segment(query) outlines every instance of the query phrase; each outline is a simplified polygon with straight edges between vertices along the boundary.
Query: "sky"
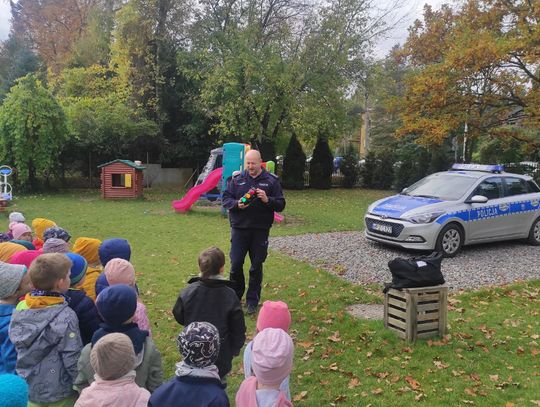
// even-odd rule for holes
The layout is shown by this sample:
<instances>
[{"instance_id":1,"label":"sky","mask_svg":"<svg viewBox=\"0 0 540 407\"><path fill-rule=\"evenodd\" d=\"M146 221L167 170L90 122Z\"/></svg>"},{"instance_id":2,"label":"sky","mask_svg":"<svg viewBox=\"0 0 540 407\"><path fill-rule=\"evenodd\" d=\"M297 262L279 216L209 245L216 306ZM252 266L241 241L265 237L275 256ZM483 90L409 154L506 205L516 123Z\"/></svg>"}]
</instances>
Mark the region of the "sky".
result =
<instances>
[{"instance_id":1,"label":"sky","mask_svg":"<svg viewBox=\"0 0 540 407\"><path fill-rule=\"evenodd\" d=\"M395 28L388 33L385 37L378 40L374 48L374 57L379 58L383 58L395 43L403 43L407 37L407 28L417 19L421 17L424 4L430 4L434 9L438 9L442 3L452 3L456 0L399 0L403 5L390 14L386 21L389 26L396 24ZM0 0L0 40L6 39L9 33L10 17L9 2ZM373 3L383 8L395 3L396 0L380 0Z\"/></svg>"}]
</instances>

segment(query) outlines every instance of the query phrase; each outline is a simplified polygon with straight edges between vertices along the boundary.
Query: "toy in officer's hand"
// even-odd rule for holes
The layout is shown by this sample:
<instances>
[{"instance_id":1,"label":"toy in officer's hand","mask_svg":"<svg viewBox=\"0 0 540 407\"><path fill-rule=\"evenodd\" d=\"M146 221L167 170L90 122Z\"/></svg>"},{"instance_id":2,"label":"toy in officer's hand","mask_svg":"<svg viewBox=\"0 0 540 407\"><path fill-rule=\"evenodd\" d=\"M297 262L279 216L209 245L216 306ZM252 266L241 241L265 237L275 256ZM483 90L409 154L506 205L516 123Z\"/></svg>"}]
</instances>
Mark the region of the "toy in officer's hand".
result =
<instances>
[{"instance_id":1,"label":"toy in officer's hand","mask_svg":"<svg viewBox=\"0 0 540 407\"><path fill-rule=\"evenodd\" d=\"M257 197L257 193L255 189L250 189L240 200L240 201L243 205L247 206L253 202Z\"/></svg>"}]
</instances>

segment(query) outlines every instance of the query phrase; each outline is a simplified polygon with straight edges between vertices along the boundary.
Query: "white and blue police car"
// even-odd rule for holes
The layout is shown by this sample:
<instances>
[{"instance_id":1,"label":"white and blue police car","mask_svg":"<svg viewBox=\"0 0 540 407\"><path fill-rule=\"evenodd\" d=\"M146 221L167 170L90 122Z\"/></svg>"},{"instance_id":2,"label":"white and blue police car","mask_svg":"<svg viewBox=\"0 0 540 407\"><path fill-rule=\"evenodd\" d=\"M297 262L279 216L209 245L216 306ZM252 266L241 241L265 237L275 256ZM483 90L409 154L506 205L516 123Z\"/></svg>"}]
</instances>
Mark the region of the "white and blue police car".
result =
<instances>
[{"instance_id":1,"label":"white and blue police car","mask_svg":"<svg viewBox=\"0 0 540 407\"><path fill-rule=\"evenodd\" d=\"M454 257L464 245L514 239L527 239L532 245L540 245L540 188L530 176L504 172L503 165L454 164L449 171L435 173L424 178L404 190L399 194L379 200L370 205L365 216L365 235L370 240L411 249L440 251L447 257Z\"/></svg>"}]
</instances>

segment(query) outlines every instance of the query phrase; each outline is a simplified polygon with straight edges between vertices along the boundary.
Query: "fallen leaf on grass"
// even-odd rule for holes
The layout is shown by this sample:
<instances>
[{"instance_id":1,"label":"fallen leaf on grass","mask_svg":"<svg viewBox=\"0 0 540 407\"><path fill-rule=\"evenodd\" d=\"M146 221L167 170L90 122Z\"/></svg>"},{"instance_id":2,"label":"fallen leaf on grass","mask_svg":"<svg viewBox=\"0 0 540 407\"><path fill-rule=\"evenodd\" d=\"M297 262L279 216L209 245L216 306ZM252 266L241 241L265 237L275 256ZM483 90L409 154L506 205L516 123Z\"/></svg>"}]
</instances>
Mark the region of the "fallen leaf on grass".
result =
<instances>
[{"instance_id":1,"label":"fallen leaf on grass","mask_svg":"<svg viewBox=\"0 0 540 407\"><path fill-rule=\"evenodd\" d=\"M499 375L489 375L490 380L495 382L499 380Z\"/></svg>"},{"instance_id":2,"label":"fallen leaf on grass","mask_svg":"<svg viewBox=\"0 0 540 407\"><path fill-rule=\"evenodd\" d=\"M357 378L353 378L349 381L348 386L349 387L347 388L352 389L359 386L360 384L360 380Z\"/></svg>"},{"instance_id":3,"label":"fallen leaf on grass","mask_svg":"<svg viewBox=\"0 0 540 407\"><path fill-rule=\"evenodd\" d=\"M306 341L304 342L297 342L297 345L303 348L310 348L313 344L313 342Z\"/></svg>"},{"instance_id":4,"label":"fallen leaf on grass","mask_svg":"<svg viewBox=\"0 0 540 407\"><path fill-rule=\"evenodd\" d=\"M515 407L515 404L510 402L507 402L505 405L505 407Z\"/></svg>"},{"instance_id":5,"label":"fallen leaf on grass","mask_svg":"<svg viewBox=\"0 0 540 407\"><path fill-rule=\"evenodd\" d=\"M375 388L377 389L372 389L371 392L372 394L377 395L381 394L383 393L383 389L381 388Z\"/></svg>"},{"instance_id":6,"label":"fallen leaf on grass","mask_svg":"<svg viewBox=\"0 0 540 407\"><path fill-rule=\"evenodd\" d=\"M341 342L340 334L339 331L336 331L333 335L327 338L329 340L333 342Z\"/></svg>"},{"instance_id":7,"label":"fallen leaf on grass","mask_svg":"<svg viewBox=\"0 0 540 407\"><path fill-rule=\"evenodd\" d=\"M436 360L432 362L434 363L434 365L439 369L445 369L449 367L449 365L444 363L441 361Z\"/></svg>"},{"instance_id":8,"label":"fallen leaf on grass","mask_svg":"<svg viewBox=\"0 0 540 407\"><path fill-rule=\"evenodd\" d=\"M465 388L464 392L469 395L472 396L476 396L477 394L475 390L470 388Z\"/></svg>"},{"instance_id":9,"label":"fallen leaf on grass","mask_svg":"<svg viewBox=\"0 0 540 407\"><path fill-rule=\"evenodd\" d=\"M406 376L404 379L411 387L414 390L416 390L420 388L421 386L421 384L411 376Z\"/></svg>"},{"instance_id":10,"label":"fallen leaf on grass","mask_svg":"<svg viewBox=\"0 0 540 407\"><path fill-rule=\"evenodd\" d=\"M306 397L308 392L306 391L302 391L302 392L293 397L293 401L299 401L305 398Z\"/></svg>"}]
</instances>

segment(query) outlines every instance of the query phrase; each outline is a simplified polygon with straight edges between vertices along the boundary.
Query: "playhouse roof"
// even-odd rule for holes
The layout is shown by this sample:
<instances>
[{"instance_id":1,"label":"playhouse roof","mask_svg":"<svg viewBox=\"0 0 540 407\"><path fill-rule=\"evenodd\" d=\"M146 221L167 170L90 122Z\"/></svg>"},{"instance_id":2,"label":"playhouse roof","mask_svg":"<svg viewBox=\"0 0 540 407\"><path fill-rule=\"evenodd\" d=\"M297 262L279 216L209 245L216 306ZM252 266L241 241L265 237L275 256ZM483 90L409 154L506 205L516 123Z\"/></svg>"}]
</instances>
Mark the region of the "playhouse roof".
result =
<instances>
[{"instance_id":1,"label":"playhouse roof","mask_svg":"<svg viewBox=\"0 0 540 407\"><path fill-rule=\"evenodd\" d=\"M143 166L137 165L136 163L130 160L127 160L117 159L100 165L99 164L97 168L101 168L115 163L122 163L138 170L143 170L146 168Z\"/></svg>"}]
</instances>

